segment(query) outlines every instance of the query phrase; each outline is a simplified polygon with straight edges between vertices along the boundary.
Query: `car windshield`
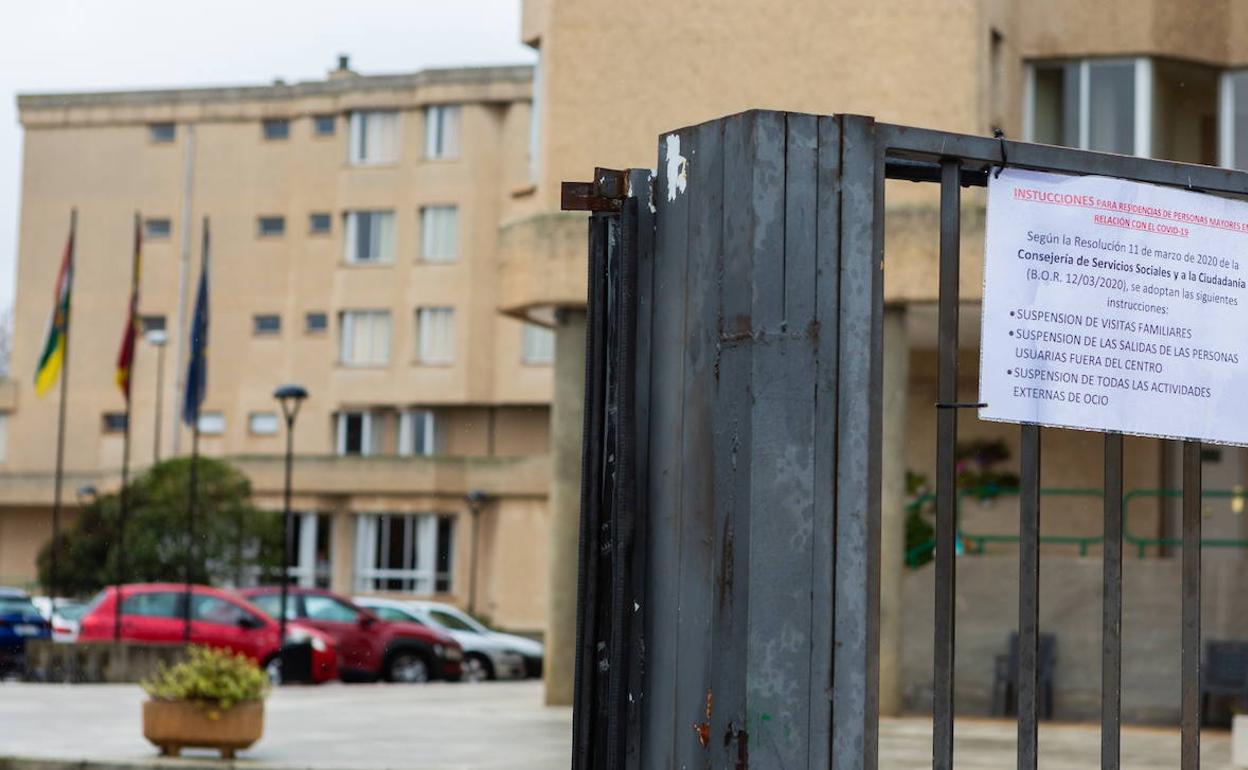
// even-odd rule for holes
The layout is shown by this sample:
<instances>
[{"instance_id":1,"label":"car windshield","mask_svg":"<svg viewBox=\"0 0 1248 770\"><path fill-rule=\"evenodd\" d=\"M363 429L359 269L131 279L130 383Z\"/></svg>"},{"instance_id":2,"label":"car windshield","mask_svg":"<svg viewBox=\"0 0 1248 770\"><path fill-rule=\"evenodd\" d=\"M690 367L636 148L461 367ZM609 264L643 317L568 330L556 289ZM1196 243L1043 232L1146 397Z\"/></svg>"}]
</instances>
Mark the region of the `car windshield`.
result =
<instances>
[{"instance_id":1,"label":"car windshield","mask_svg":"<svg viewBox=\"0 0 1248 770\"><path fill-rule=\"evenodd\" d=\"M280 619L281 597L279 593L269 593L249 597L249 601L267 615L274 619ZM287 600L286 616L288 620L297 618L297 597L289 594Z\"/></svg>"},{"instance_id":2,"label":"car windshield","mask_svg":"<svg viewBox=\"0 0 1248 770\"><path fill-rule=\"evenodd\" d=\"M0 615L13 615L17 614L26 615L34 615L38 613L34 605L29 599L14 597L0 597Z\"/></svg>"},{"instance_id":3,"label":"car windshield","mask_svg":"<svg viewBox=\"0 0 1248 770\"><path fill-rule=\"evenodd\" d=\"M477 627L468 623L465 619L443 610L431 610L429 614L435 622L447 629L455 631L462 631L474 633L480 633Z\"/></svg>"},{"instance_id":4,"label":"car windshield","mask_svg":"<svg viewBox=\"0 0 1248 770\"><path fill-rule=\"evenodd\" d=\"M386 606L363 605L383 620L397 622L405 622L422 624L419 618L405 610L396 607Z\"/></svg>"},{"instance_id":5,"label":"car windshield","mask_svg":"<svg viewBox=\"0 0 1248 770\"><path fill-rule=\"evenodd\" d=\"M77 620L81 618L85 612L87 605L83 604L67 604L63 605L58 605L56 610L58 615L67 620Z\"/></svg>"}]
</instances>

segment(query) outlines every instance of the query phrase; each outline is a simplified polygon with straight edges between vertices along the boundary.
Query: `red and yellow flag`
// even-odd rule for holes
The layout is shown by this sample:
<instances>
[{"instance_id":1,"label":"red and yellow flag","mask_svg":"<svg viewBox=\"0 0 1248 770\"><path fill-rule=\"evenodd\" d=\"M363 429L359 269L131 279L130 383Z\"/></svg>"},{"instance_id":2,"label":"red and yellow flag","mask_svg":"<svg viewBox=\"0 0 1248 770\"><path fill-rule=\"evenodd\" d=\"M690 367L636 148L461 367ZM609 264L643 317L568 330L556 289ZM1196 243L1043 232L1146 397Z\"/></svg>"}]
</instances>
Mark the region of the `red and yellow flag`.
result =
<instances>
[{"instance_id":1,"label":"red and yellow flag","mask_svg":"<svg viewBox=\"0 0 1248 770\"><path fill-rule=\"evenodd\" d=\"M127 318L122 341L117 360L115 379L125 398L129 403L135 346L139 323L138 312L141 261L141 217L136 212L134 226L134 246L132 270L132 281Z\"/></svg>"}]
</instances>

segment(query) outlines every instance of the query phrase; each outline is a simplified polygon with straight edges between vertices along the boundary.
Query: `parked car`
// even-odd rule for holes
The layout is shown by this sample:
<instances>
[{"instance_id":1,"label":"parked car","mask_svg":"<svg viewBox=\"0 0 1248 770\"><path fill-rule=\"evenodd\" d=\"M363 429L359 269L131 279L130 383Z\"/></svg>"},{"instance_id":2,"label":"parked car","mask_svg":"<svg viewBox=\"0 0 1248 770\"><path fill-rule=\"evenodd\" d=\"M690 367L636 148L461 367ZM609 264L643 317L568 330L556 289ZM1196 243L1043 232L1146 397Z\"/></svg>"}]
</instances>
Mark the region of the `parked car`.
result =
<instances>
[{"instance_id":1,"label":"parked car","mask_svg":"<svg viewBox=\"0 0 1248 770\"><path fill-rule=\"evenodd\" d=\"M229 649L247 656L263 667L275 683L282 682L279 624L260 609L233 593L203 585L192 585L190 643ZM132 584L122 586L121 638L125 641L164 643L178 643L185 640L185 584ZM303 623L289 623L286 636L291 643L307 643L311 649L311 680L317 683L337 678L337 654L330 636ZM116 586L99 592L80 620L79 641L112 641L115 633Z\"/></svg>"},{"instance_id":2,"label":"parked car","mask_svg":"<svg viewBox=\"0 0 1248 770\"><path fill-rule=\"evenodd\" d=\"M492 644L499 644L520 654L524 658L526 676L530 678L541 678L543 670L544 647L541 642L522 636L498 631L490 628L470 614L452 605L437 602L413 600L404 602L404 606L413 609L422 618L426 618L428 623L447 630L464 645L460 635L475 635L477 639L487 640Z\"/></svg>"},{"instance_id":3,"label":"parked car","mask_svg":"<svg viewBox=\"0 0 1248 770\"><path fill-rule=\"evenodd\" d=\"M321 589L293 587L289 589L287 617L322 631L333 638L339 657L339 670L344 681L362 681L423 682L435 679L458 681L462 675L463 650L454 639L441 631L409 622L389 622L343 597ZM280 586L244 589L241 594L272 617L280 617Z\"/></svg>"},{"instance_id":4,"label":"parked car","mask_svg":"<svg viewBox=\"0 0 1248 770\"><path fill-rule=\"evenodd\" d=\"M32 639L47 639L51 637L51 624L42 617L26 592L15 588L0 587L0 675L16 671L21 672L25 667L26 642Z\"/></svg>"},{"instance_id":5,"label":"parked car","mask_svg":"<svg viewBox=\"0 0 1248 770\"><path fill-rule=\"evenodd\" d=\"M42 616L51 623L53 641L63 643L70 643L76 640L79 629L80 619L88 606L86 602L65 598L56 598L54 601L51 597L37 596L30 599ZM55 611L53 611L53 602L55 602Z\"/></svg>"},{"instance_id":6,"label":"parked car","mask_svg":"<svg viewBox=\"0 0 1248 770\"><path fill-rule=\"evenodd\" d=\"M420 603L376 597L356 597L354 602L372 611L385 621L416 623L446 632L460 644L464 651L463 679L473 682L495 679L520 679L526 676L525 657L507 641L483 634L459 619Z\"/></svg>"}]
</instances>

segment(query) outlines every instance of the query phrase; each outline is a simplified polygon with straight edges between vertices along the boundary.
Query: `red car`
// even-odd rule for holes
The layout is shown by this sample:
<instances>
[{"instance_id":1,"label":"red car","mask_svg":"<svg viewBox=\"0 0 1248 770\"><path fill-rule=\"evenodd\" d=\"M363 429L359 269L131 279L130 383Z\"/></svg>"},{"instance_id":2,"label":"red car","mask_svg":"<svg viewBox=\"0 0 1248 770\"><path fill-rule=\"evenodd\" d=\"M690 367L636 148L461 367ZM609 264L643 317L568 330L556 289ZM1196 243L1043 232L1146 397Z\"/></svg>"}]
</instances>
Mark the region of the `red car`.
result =
<instances>
[{"instance_id":1,"label":"red car","mask_svg":"<svg viewBox=\"0 0 1248 770\"><path fill-rule=\"evenodd\" d=\"M266 669L271 680L278 684L282 680L278 623L259 609L233 593L203 585L193 585L190 643L229 649L250 658ZM184 584L157 584L123 585L121 638L126 641L162 643L181 643L184 639L186 588ZM290 623L287 629L288 640L298 643L309 642L312 651L311 680L317 683L337 678L337 657L331 637L304 624ZM99 593L82 616L78 641L112 641L115 633L116 587L109 587Z\"/></svg>"},{"instance_id":2,"label":"red car","mask_svg":"<svg viewBox=\"0 0 1248 770\"><path fill-rule=\"evenodd\" d=\"M462 648L447 634L418 624L386 621L342 597L325 590L291 587L288 593L287 619L307 625L331 636L339 656L339 670L344 681L373 681L379 679L395 682L424 682L433 679L457 681L461 678ZM241 594L273 618L280 617L281 587L263 587L241 590Z\"/></svg>"}]
</instances>

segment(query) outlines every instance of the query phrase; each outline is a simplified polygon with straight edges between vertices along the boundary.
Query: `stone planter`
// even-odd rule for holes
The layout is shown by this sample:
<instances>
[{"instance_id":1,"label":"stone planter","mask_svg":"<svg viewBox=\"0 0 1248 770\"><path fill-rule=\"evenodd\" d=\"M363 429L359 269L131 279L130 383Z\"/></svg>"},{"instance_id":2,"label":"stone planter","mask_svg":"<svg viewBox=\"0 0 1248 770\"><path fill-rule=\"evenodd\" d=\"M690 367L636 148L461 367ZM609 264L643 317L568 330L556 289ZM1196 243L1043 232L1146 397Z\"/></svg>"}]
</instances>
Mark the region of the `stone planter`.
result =
<instances>
[{"instance_id":1,"label":"stone planter","mask_svg":"<svg viewBox=\"0 0 1248 770\"><path fill-rule=\"evenodd\" d=\"M233 759L236 751L250 747L262 736L264 715L262 700L239 703L227 710L216 710L190 701L165 701L152 699L143 704L143 736L159 748L163 756L177 756L183 747L216 748L224 759Z\"/></svg>"}]
</instances>

